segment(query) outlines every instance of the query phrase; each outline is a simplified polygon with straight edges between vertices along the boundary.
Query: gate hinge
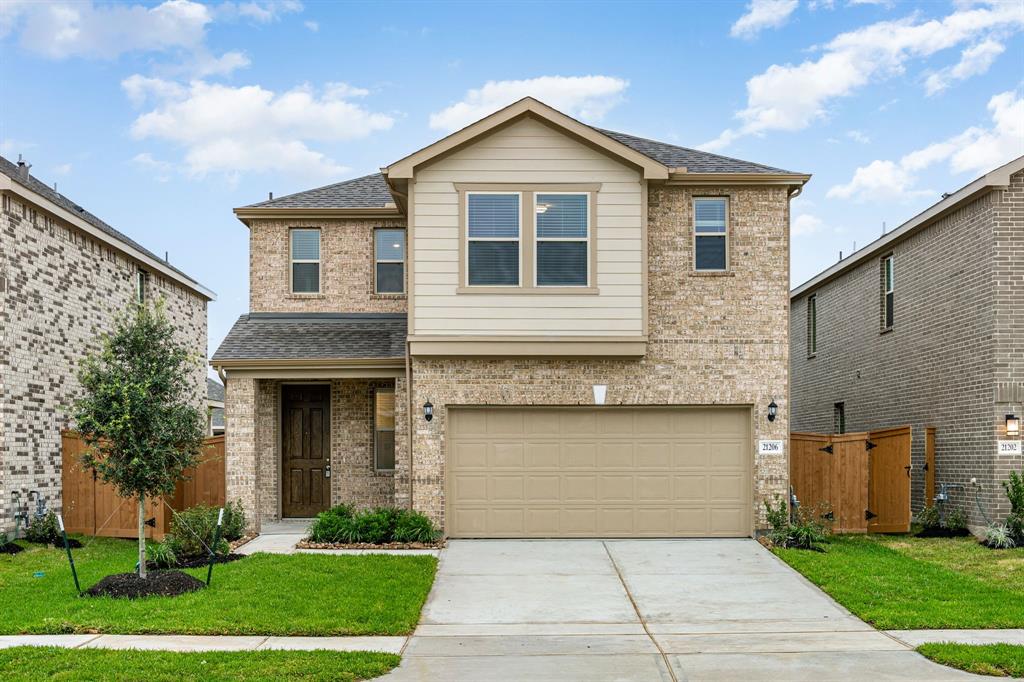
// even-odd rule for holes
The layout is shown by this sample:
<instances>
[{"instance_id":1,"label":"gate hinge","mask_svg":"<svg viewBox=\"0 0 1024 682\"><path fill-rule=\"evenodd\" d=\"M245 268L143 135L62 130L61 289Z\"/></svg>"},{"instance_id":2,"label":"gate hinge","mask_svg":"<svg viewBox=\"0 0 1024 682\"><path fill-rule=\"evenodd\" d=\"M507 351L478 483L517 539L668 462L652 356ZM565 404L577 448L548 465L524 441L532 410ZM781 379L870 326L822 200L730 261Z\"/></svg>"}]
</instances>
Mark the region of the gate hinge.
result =
<instances>
[{"instance_id":1,"label":"gate hinge","mask_svg":"<svg viewBox=\"0 0 1024 682\"><path fill-rule=\"evenodd\" d=\"M869 510L865 510L865 520L870 520L877 517L877 514L874 513Z\"/></svg>"},{"instance_id":2,"label":"gate hinge","mask_svg":"<svg viewBox=\"0 0 1024 682\"><path fill-rule=\"evenodd\" d=\"M929 466L927 462L925 462L923 466L923 471L927 471L929 470Z\"/></svg>"},{"instance_id":3,"label":"gate hinge","mask_svg":"<svg viewBox=\"0 0 1024 682\"><path fill-rule=\"evenodd\" d=\"M872 450L873 448L877 447L877 444L872 442L868 440L869 441L865 441L866 449L868 451Z\"/></svg>"},{"instance_id":4,"label":"gate hinge","mask_svg":"<svg viewBox=\"0 0 1024 682\"><path fill-rule=\"evenodd\" d=\"M833 454L833 447L831 444L824 447L820 448L819 447L819 451L825 452L829 454Z\"/></svg>"},{"instance_id":5,"label":"gate hinge","mask_svg":"<svg viewBox=\"0 0 1024 682\"><path fill-rule=\"evenodd\" d=\"M145 525L155 528L156 526L156 521L155 517L153 517L145 521Z\"/></svg>"}]
</instances>

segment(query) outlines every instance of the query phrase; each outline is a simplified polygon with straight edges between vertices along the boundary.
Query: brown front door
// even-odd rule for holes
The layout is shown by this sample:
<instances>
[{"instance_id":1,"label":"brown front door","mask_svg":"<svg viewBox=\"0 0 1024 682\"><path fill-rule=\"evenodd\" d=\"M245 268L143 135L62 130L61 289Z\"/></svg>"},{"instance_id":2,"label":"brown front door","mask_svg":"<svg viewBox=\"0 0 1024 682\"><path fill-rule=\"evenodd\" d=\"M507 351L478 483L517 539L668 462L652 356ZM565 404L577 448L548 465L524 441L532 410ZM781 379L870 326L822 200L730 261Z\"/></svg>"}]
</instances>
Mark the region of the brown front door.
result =
<instances>
[{"instance_id":1,"label":"brown front door","mask_svg":"<svg viewBox=\"0 0 1024 682\"><path fill-rule=\"evenodd\" d=\"M284 517L310 518L330 506L330 480L329 387L325 385L293 385L283 387L282 406L282 429L281 446L283 462L282 513Z\"/></svg>"}]
</instances>

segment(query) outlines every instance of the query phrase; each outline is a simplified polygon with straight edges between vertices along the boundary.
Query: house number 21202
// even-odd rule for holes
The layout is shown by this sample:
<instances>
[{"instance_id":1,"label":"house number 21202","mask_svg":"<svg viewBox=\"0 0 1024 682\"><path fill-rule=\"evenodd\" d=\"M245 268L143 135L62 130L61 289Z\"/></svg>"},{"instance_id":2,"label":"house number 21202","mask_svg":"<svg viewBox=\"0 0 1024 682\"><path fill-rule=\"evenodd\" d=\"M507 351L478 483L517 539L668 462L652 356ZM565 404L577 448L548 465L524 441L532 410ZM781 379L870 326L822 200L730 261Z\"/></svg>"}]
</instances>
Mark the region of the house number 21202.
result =
<instances>
[{"instance_id":1,"label":"house number 21202","mask_svg":"<svg viewBox=\"0 0 1024 682\"><path fill-rule=\"evenodd\" d=\"M1018 455L1022 454L1022 440L998 440L998 453L1001 455Z\"/></svg>"}]
</instances>

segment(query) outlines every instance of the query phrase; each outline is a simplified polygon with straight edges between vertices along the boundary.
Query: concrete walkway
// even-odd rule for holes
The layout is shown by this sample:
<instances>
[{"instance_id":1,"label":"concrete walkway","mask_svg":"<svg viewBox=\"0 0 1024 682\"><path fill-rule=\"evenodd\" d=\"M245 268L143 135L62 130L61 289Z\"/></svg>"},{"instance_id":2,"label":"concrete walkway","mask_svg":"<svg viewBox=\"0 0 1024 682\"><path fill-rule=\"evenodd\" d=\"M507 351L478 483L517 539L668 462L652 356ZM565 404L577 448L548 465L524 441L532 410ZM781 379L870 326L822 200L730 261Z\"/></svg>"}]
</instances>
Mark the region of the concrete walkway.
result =
<instances>
[{"instance_id":1,"label":"concrete walkway","mask_svg":"<svg viewBox=\"0 0 1024 682\"><path fill-rule=\"evenodd\" d=\"M439 572L418 627L404 651L402 664L387 679L464 681L511 680L741 680L784 679L788 681L848 679L897 680L955 680L975 677L930 662L906 645L858 620L753 540L581 541L451 541L441 560Z\"/></svg>"},{"instance_id":2,"label":"concrete walkway","mask_svg":"<svg viewBox=\"0 0 1024 682\"><path fill-rule=\"evenodd\" d=\"M308 528L312 521L308 519L296 520L289 519L274 523L264 524L260 535L237 549L237 553L247 555L259 552L278 554L291 554L300 553L342 555L386 554L395 555L419 555L440 556L441 550L437 549L330 549L326 550L314 549L299 549L295 545L308 535Z\"/></svg>"},{"instance_id":3,"label":"concrete walkway","mask_svg":"<svg viewBox=\"0 0 1024 682\"><path fill-rule=\"evenodd\" d=\"M1018 645L1024 645L1024 629L977 629L973 630L965 629L939 629L935 630L889 630L886 634L914 648L922 644L944 642L968 644L994 644L998 643Z\"/></svg>"},{"instance_id":4,"label":"concrete walkway","mask_svg":"<svg viewBox=\"0 0 1024 682\"><path fill-rule=\"evenodd\" d=\"M248 651L272 649L291 650L374 651L399 654L406 643L406 637L372 636L337 637L278 637L256 636L198 636L176 635L94 635L26 635L0 636L0 648L20 646L54 646L70 648L138 649L142 650L191 651Z\"/></svg>"}]
</instances>

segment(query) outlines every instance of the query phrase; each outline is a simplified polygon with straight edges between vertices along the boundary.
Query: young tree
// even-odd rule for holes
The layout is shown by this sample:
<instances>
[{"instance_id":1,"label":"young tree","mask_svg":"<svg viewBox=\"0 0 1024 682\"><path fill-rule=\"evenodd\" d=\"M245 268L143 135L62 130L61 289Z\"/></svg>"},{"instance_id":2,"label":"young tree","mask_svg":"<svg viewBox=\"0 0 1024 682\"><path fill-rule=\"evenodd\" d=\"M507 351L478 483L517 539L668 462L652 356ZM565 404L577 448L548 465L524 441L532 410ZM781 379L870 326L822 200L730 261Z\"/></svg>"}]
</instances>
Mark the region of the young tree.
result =
<instances>
[{"instance_id":1,"label":"young tree","mask_svg":"<svg viewBox=\"0 0 1024 682\"><path fill-rule=\"evenodd\" d=\"M113 332L104 337L100 351L86 358L78 375L85 394L75 404L73 415L79 432L90 447L83 459L85 466L95 471L103 482L113 484L121 497L138 499L139 576L146 578L145 527L145 498L172 494L184 470L195 465L203 443L205 430L202 414L195 404L194 389L190 379L200 359L174 340L174 329L165 315L164 303L160 300L153 310L139 304L134 314L119 319Z\"/></svg>"}]
</instances>

